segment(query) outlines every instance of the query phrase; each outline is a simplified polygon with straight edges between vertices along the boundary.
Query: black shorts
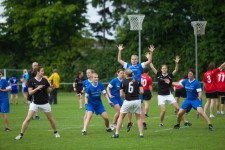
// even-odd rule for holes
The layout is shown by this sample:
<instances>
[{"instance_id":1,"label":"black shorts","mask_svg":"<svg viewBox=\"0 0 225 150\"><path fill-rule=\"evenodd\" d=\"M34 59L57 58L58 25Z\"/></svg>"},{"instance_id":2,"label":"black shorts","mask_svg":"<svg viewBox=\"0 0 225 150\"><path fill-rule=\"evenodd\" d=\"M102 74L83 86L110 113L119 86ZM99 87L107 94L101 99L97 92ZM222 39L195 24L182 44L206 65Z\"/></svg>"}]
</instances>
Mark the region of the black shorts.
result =
<instances>
[{"instance_id":1,"label":"black shorts","mask_svg":"<svg viewBox=\"0 0 225 150\"><path fill-rule=\"evenodd\" d=\"M186 92L185 88L179 88L181 89L176 89L175 93L175 97L179 97L186 98Z\"/></svg>"},{"instance_id":2,"label":"black shorts","mask_svg":"<svg viewBox=\"0 0 225 150\"><path fill-rule=\"evenodd\" d=\"M83 92L82 94L82 89L77 89L76 92L77 94L81 94L82 96Z\"/></svg>"},{"instance_id":3,"label":"black shorts","mask_svg":"<svg viewBox=\"0 0 225 150\"><path fill-rule=\"evenodd\" d=\"M225 92L217 92L218 96L222 96L221 97L225 96Z\"/></svg>"},{"instance_id":4,"label":"black shorts","mask_svg":"<svg viewBox=\"0 0 225 150\"><path fill-rule=\"evenodd\" d=\"M207 99L208 98L212 98L210 99L217 98L218 98L218 93L217 92L214 92L210 93L205 93Z\"/></svg>"},{"instance_id":5,"label":"black shorts","mask_svg":"<svg viewBox=\"0 0 225 150\"><path fill-rule=\"evenodd\" d=\"M150 90L144 90L143 96L143 100L147 100L148 101L152 98L152 94L151 94Z\"/></svg>"}]
</instances>

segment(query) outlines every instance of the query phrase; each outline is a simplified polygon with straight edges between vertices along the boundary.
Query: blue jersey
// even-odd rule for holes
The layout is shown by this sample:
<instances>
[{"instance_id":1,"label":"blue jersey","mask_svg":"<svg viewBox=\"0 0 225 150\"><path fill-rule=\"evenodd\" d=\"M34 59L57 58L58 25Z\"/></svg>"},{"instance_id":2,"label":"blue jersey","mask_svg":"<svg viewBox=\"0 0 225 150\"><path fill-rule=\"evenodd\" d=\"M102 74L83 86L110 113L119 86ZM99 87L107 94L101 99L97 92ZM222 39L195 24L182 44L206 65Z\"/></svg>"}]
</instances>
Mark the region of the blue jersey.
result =
<instances>
[{"instance_id":1,"label":"blue jersey","mask_svg":"<svg viewBox=\"0 0 225 150\"><path fill-rule=\"evenodd\" d=\"M11 86L12 90L18 89L17 85L19 81L18 80L16 77L13 77L9 79L9 82Z\"/></svg>"},{"instance_id":2,"label":"blue jersey","mask_svg":"<svg viewBox=\"0 0 225 150\"><path fill-rule=\"evenodd\" d=\"M134 78L140 82L141 82L141 75L143 71L143 67L144 69L145 67L144 63L137 63L137 65L133 66L132 64L128 63L125 62L124 64L124 68L127 69L133 70L132 71L134 75Z\"/></svg>"},{"instance_id":3,"label":"blue jersey","mask_svg":"<svg viewBox=\"0 0 225 150\"><path fill-rule=\"evenodd\" d=\"M88 79L87 79L83 81L83 86L82 84L83 89L87 89L87 88L92 82Z\"/></svg>"},{"instance_id":4,"label":"blue jersey","mask_svg":"<svg viewBox=\"0 0 225 150\"><path fill-rule=\"evenodd\" d=\"M101 93L106 93L104 86L101 82L98 82L97 86L95 86L92 84L89 85L86 90L86 95L88 99L88 104L95 105L101 105L102 103L101 97Z\"/></svg>"},{"instance_id":5,"label":"blue jersey","mask_svg":"<svg viewBox=\"0 0 225 150\"><path fill-rule=\"evenodd\" d=\"M8 82L4 79L0 79L0 88L3 89L7 89L11 88ZM8 99L8 94L9 93L5 92L0 91L0 99Z\"/></svg>"},{"instance_id":6,"label":"blue jersey","mask_svg":"<svg viewBox=\"0 0 225 150\"><path fill-rule=\"evenodd\" d=\"M189 79L186 79L181 82L181 83L185 88L187 93L187 97L186 99L190 100L194 100L198 99L198 92L201 91L202 91L201 86L199 82L200 81L198 81L194 79L194 80L190 82Z\"/></svg>"},{"instance_id":7,"label":"blue jersey","mask_svg":"<svg viewBox=\"0 0 225 150\"><path fill-rule=\"evenodd\" d=\"M119 98L120 96L120 85L122 81L123 80L119 80L119 78L115 78L111 80L108 86L111 88L109 88L110 90L111 95L115 97L115 98Z\"/></svg>"}]
</instances>

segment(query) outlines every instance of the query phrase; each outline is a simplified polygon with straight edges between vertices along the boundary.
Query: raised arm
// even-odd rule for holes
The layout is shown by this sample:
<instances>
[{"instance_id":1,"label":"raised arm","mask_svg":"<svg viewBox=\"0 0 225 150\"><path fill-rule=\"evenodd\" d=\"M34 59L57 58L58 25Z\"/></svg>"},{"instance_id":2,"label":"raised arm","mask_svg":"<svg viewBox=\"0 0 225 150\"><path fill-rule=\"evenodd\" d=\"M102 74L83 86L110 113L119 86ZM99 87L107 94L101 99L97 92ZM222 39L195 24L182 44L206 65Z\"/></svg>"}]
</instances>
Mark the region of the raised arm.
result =
<instances>
[{"instance_id":1,"label":"raised arm","mask_svg":"<svg viewBox=\"0 0 225 150\"><path fill-rule=\"evenodd\" d=\"M154 63L150 63L150 67L155 74L157 74L158 71L156 70L153 64Z\"/></svg>"},{"instance_id":2,"label":"raised arm","mask_svg":"<svg viewBox=\"0 0 225 150\"><path fill-rule=\"evenodd\" d=\"M219 70L221 71L223 67L224 69L225 66L225 62L219 66Z\"/></svg>"},{"instance_id":3,"label":"raised arm","mask_svg":"<svg viewBox=\"0 0 225 150\"><path fill-rule=\"evenodd\" d=\"M145 55L148 60L149 61L144 62L145 66L146 66L152 62L152 54L155 49L154 45L151 45L147 48L149 49L149 53L146 53Z\"/></svg>"},{"instance_id":4,"label":"raised arm","mask_svg":"<svg viewBox=\"0 0 225 150\"><path fill-rule=\"evenodd\" d=\"M174 61L175 61L175 68L173 72L172 73L174 76L178 70L178 64L180 60L180 57L178 56L177 55Z\"/></svg>"},{"instance_id":5,"label":"raised arm","mask_svg":"<svg viewBox=\"0 0 225 150\"><path fill-rule=\"evenodd\" d=\"M122 60L122 50L124 49L123 44L121 44L117 46L118 50L118 61L123 67L125 62Z\"/></svg>"}]
</instances>

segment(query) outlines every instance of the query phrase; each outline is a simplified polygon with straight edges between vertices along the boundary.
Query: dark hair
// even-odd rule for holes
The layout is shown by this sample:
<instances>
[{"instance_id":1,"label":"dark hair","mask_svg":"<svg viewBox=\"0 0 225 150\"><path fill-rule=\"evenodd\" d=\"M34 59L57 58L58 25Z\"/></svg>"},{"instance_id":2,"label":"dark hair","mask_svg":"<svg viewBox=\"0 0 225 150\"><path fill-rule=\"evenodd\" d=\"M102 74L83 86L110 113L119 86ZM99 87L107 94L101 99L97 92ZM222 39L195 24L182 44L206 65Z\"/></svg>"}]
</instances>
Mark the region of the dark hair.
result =
<instances>
[{"instance_id":1,"label":"dark hair","mask_svg":"<svg viewBox=\"0 0 225 150\"><path fill-rule=\"evenodd\" d=\"M215 63L211 63L208 65L208 69L211 70L215 69Z\"/></svg>"},{"instance_id":2,"label":"dark hair","mask_svg":"<svg viewBox=\"0 0 225 150\"><path fill-rule=\"evenodd\" d=\"M121 72L119 71L123 71L123 69L118 69L116 73L117 74Z\"/></svg>"},{"instance_id":3,"label":"dark hair","mask_svg":"<svg viewBox=\"0 0 225 150\"><path fill-rule=\"evenodd\" d=\"M39 71L44 67L41 66L38 66L38 67L34 69L35 70L31 72L33 73L31 73L34 78L37 74L37 72L41 72Z\"/></svg>"},{"instance_id":4,"label":"dark hair","mask_svg":"<svg viewBox=\"0 0 225 150\"><path fill-rule=\"evenodd\" d=\"M192 72L194 76L195 74L195 70L194 69L190 69L189 68L188 73L191 72Z\"/></svg>"},{"instance_id":5,"label":"dark hair","mask_svg":"<svg viewBox=\"0 0 225 150\"><path fill-rule=\"evenodd\" d=\"M84 72L81 71L78 71L77 78L79 78L79 74L80 75Z\"/></svg>"},{"instance_id":6,"label":"dark hair","mask_svg":"<svg viewBox=\"0 0 225 150\"><path fill-rule=\"evenodd\" d=\"M149 71L149 69L148 68L144 68L143 71L143 73L148 73Z\"/></svg>"}]
</instances>

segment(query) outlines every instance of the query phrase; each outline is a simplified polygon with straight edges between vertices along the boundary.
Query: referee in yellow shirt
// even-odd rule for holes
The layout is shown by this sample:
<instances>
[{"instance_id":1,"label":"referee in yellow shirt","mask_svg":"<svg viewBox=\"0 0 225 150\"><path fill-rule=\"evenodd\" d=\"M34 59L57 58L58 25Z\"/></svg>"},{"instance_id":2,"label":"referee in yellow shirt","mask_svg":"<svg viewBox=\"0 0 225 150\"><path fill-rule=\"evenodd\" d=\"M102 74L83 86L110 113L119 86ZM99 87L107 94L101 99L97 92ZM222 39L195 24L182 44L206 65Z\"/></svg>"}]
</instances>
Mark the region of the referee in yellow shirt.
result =
<instances>
[{"instance_id":1,"label":"referee in yellow shirt","mask_svg":"<svg viewBox=\"0 0 225 150\"><path fill-rule=\"evenodd\" d=\"M51 83L55 85L56 88L50 93L49 102L51 104L57 104L57 90L59 87L60 77L57 71L57 69L54 69L52 74L48 79Z\"/></svg>"}]
</instances>

